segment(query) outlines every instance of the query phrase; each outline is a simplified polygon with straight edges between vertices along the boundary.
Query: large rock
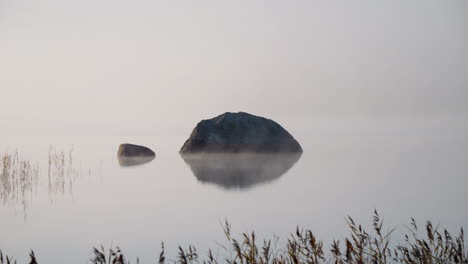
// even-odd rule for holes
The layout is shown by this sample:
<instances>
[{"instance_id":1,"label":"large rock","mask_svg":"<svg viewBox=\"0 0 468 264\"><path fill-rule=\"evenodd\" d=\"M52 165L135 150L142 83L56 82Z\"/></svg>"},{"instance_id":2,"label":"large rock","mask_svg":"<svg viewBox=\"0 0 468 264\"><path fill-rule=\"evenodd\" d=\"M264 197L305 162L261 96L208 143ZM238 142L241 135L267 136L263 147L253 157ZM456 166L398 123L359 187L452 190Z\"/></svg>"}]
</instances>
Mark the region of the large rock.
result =
<instances>
[{"instance_id":1,"label":"large rock","mask_svg":"<svg viewBox=\"0 0 468 264\"><path fill-rule=\"evenodd\" d=\"M225 113L211 119L203 120L197 124L187 141L185 142L180 151L181 154L188 154L208 152L213 153L221 152L232 153L246 152L255 153L301 153L302 149L298 142L294 139L292 135L288 132L280 125L272 120L242 112L237 113Z\"/></svg>"}]
</instances>

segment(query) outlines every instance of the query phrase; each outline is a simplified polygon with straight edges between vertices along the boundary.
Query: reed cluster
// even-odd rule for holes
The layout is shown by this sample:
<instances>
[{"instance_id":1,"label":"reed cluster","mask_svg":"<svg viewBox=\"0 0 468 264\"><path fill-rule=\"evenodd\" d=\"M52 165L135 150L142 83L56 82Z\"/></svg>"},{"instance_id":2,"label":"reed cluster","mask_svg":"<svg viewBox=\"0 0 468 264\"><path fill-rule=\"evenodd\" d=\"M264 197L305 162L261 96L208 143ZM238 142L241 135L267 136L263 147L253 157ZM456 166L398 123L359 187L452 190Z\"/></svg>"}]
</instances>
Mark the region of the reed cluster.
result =
<instances>
[{"instance_id":1,"label":"reed cluster","mask_svg":"<svg viewBox=\"0 0 468 264\"><path fill-rule=\"evenodd\" d=\"M347 223L350 233L345 239L333 241L328 247L318 239L311 230L298 228L285 239L282 243L279 237L259 241L255 232L242 233L239 238L232 235L231 224L226 221L223 226L224 235L226 239L225 244L221 244L215 255L211 249L204 255L201 255L195 246L190 245L185 248L179 246L177 256L170 258L166 257L164 244L162 244L160 253L153 263L163 264L168 263L189 264L193 263L216 264L220 263L237 264L384 264L396 263L409 264L468 264L468 250L465 245L463 227L458 235L453 236L446 230L440 230L429 221L426 222L424 230L420 230L413 218L408 228L408 232L400 242L391 241L391 236L394 230L383 232L383 221L377 212L374 212L372 232L368 232L350 217L347 218ZM119 247L107 249L102 246L93 248L90 263L97 264L130 264ZM12 259L7 257L5 263L0 250L0 264L8 263L14 263ZM31 264L37 264L35 254L31 252ZM138 258L132 263L140 263Z\"/></svg>"},{"instance_id":2,"label":"reed cluster","mask_svg":"<svg viewBox=\"0 0 468 264\"><path fill-rule=\"evenodd\" d=\"M59 151L54 147L50 145L48 156L48 183L49 197L52 201L56 196L60 196L64 195L68 191L71 195L73 192L73 183L78 176L79 172L73 165L73 147L69 147L68 152L63 151Z\"/></svg>"},{"instance_id":3,"label":"reed cluster","mask_svg":"<svg viewBox=\"0 0 468 264\"><path fill-rule=\"evenodd\" d=\"M17 261L7 255L4 255L2 251L0 249L0 264L17 264ZM30 259L29 264L37 264L35 255L33 251L31 251L29 255Z\"/></svg>"},{"instance_id":4,"label":"reed cluster","mask_svg":"<svg viewBox=\"0 0 468 264\"><path fill-rule=\"evenodd\" d=\"M6 152L0 155L0 200L5 204L11 202L16 203L20 203L25 211L28 206L29 199L38 183L39 177L39 168L37 165L33 165L30 161L21 159L20 158L17 150L12 153Z\"/></svg>"},{"instance_id":5,"label":"reed cluster","mask_svg":"<svg viewBox=\"0 0 468 264\"><path fill-rule=\"evenodd\" d=\"M8 151L0 155L0 201L4 204L21 205L25 216L34 192L39 184L39 180L42 176L38 165L20 157L17 149L13 151ZM81 175L81 171L76 168L73 163L73 146L65 151L59 151L54 147L51 146L48 154L48 166L47 175L49 197L52 202L57 196L62 196L67 192L71 194L74 181Z\"/></svg>"}]
</instances>

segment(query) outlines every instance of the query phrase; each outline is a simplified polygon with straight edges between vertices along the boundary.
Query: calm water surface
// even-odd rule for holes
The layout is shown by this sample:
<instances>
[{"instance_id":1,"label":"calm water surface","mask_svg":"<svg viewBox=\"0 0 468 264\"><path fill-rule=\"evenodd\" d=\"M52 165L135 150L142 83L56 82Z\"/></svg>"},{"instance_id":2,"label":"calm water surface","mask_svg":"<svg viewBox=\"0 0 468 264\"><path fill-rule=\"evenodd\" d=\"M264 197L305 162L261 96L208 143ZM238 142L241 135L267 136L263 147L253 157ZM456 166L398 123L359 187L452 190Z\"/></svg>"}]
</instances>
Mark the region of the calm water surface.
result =
<instances>
[{"instance_id":1,"label":"calm water surface","mask_svg":"<svg viewBox=\"0 0 468 264\"><path fill-rule=\"evenodd\" d=\"M86 263L93 246L119 245L130 258L138 256L145 263L156 259L159 252L160 242L165 241L169 254L174 255L178 245L196 244L204 253L208 247L217 248L216 242L223 242L220 222L226 218L233 223L234 232L254 230L263 237L275 234L282 236L294 230L297 225L310 228L326 241L346 235L344 216L350 215L365 225L369 224L373 209L377 208L384 217L387 225L403 227L413 217L421 222L430 219L454 232L461 226L468 227L468 193L468 123L465 117L447 117L381 118L304 119L291 121L286 127L304 147L304 155L283 165L275 160L248 158L249 162L239 161L233 164L214 161L214 168L202 163L184 161L177 152L191 131L173 131L149 137L116 136L102 137L3 137L0 146L1 153L18 151L19 158L38 166L38 179L16 200L6 195L0 203L0 248L22 261L26 259L29 249L34 249L41 263ZM157 151L157 158L147 163L134 166L122 166L116 158L118 144L126 142L145 145ZM52 145L52 154L64 153L63 172L52 163L50 170L48 161ZM49 171L61 176L49 182Z\"/></svg>"}]
</instances>

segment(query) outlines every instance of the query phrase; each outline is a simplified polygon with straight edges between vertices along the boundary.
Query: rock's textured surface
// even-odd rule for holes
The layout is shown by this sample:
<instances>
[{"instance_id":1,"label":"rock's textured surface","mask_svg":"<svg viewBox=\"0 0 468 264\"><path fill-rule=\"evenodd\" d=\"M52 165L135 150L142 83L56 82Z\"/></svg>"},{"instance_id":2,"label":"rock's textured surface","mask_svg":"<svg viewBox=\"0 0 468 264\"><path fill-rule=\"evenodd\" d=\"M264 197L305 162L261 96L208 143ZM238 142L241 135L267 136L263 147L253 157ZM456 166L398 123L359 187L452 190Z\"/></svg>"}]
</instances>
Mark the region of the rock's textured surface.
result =
<instances>
[{"instance_id":1,"label":"rock's textured surface","mask_svg":"<svg viewBox=\"0 0 468 264\"><path fill-rule=\"evenodd\" d=\"M155 157L155 152L148 148L144 146L142 146L131 144L121 144L119 147L117 155L119 156L117 157Z\"/></svg>"},{"instance_id":2,"label":"rock's textured surface","mask_svg":"<svg viewBox=\"0 0 468 264\"><path fill-rule=\"evenodd\" d=\"M272 120L242 112L237 113L225 113L217 117L199 122L188 139L182 147L179 153L183 154L207 152L214 153L218 152L235 153L243 152L260 153L301 153L302 149L298 142L294 139L292 135L288 132L280 125Z\"/></svg>"}]
</instances>

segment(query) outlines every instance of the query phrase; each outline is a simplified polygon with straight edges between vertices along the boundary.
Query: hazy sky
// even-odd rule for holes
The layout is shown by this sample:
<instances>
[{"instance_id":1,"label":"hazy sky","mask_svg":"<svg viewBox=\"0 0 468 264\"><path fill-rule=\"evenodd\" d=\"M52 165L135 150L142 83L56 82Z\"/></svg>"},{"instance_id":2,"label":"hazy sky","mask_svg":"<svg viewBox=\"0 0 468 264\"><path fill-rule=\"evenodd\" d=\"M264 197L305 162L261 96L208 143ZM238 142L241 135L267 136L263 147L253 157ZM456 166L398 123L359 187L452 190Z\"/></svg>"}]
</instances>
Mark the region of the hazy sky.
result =
<instances>
[{"instance_id":1,"label":"hazy sky","mask_svg":"<svg viewBox=\"0 0 468 264\"><path fill-rule=\"evenodd\" d=\"M468 1L406 1L309 1L128 1L0 0L0 128L5 133L38 133L52 128L62 132L99 130L115 133L137 129L151 131L176 127L187 122L191 128L196 121L228 111L246 111L272 118L291 115L304 117L377 116L451 115L468 116Z\"/></svg>"}]
</instances>

